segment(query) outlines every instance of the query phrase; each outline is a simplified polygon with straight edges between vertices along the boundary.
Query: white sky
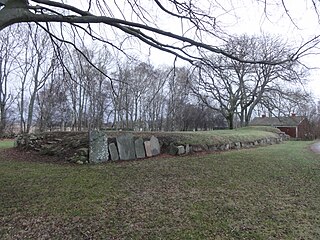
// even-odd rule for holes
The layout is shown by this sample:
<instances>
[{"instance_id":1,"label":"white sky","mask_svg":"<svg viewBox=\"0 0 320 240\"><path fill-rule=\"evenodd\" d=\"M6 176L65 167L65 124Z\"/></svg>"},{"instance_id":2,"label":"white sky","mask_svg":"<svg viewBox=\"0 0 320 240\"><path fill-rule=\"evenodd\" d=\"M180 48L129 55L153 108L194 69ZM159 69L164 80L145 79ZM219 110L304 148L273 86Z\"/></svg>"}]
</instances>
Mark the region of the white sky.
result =
<instances>
[{"instance_id":1,"label":"white sky","mask_svg":"<svg viewBox=\"0 0 320 240\"><path fill-rule=\"evenodd\" d=\"M230 35L239 35L244 33L251 34L256 34L265 33L279 36L290 43L299 46L320 33L320 25L316 13L313 8L311 0L284 0L288 13L287 15L284 8L281 4L281 0L266 0L268 5L265 12L263 1L253 0L215 0L215 3L220 3L223 8L218 8L212 9L213 16L217 17L217 23L221 25ZM181 23L175 22L166 14L156 7L149 8L150 0L143 0L144 6L151 18L156 18L156 22L159 24L159 28L176 33L177 34L181 33ZM135 51L131 47L131 51L141 56L150 57L152 63L157 65L166 64L173 64L174 57L166 53L141 45L139 50ZM309 87L317 98L320 100L320 70L313 70L310 75L310 82ZM320 55L311 55L303 59L303 62L309 67L313 68L320 67ZM123 1L108 1L109 4L117 3L120 10L125 13L125 17L131 20L136 21L135 17L129 14L131 7L127 4L123 4ZM200 8L207 8L209 0L197 0L196 2ZM114 5L111 6L112 12L117 18L122 18L120 13ZM69 2L79 6L79 1L69 0ZM206 39L208 43L213 45L216 43L210 41L210 39ZM182 60L177 64L185 64ZM87 1L84 1L84 6L87 6ZM134 46L139 48L139 44L134 44ZM279 4L269 5L275 2ZM164 0L160 3L165 4Z\"/></svg>"}]
</instances>

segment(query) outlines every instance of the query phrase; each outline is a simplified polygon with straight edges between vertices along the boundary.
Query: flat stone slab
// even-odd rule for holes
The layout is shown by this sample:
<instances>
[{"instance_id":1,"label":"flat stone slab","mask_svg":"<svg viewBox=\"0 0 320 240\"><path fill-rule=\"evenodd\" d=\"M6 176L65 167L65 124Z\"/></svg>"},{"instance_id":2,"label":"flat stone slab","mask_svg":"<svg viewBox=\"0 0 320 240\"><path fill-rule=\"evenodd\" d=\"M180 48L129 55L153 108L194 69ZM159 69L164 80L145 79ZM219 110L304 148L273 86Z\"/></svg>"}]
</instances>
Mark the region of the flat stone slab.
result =
<instances>
[{"instance_id":1,"label":"flat stone slab","mask_svg":"<svg viewBox=\"0 0 320 240\"><path fill-rule=\"evenodd\" d=\"M107 161L109 158L108 148L107 137L105 133L104 132L96 131L92 131L90 132L89 151L89 162L94 163L98 163Z\"/></svg>"},{"instance_id":2,"label":"flat stone slab","mask_svg":"<svg viewBox=\"0 0 320 240\"><path fill-rule=\"evenodd\" d=\"M151 148L152 156L155 156L160 154L160 146L159 141L156 137L152 136L150 139L150 144Z\"/></svg>"},{"instance_id":3,"label":"flat stone slab","mask_svg":"<svg viewBox=\"0 0 320 240\"><path fill-rule=\"evenodd\" d=\"M139 138L134 141L135 149L136 157L139 158L145 158L146 156L145 150L144 143L142 138Z\"/></svg>"},{"instance_id":4,"label":"flat stone slab","mask_svg":"<svg viewBox=\"0 0 320 240\"><path fill-rule=\"evenodd\" d=\"M110 156L111 160L115 161L119 160L119 156L117 148L115 143L111 143L109 144L109 148Z\"/></svg>"},{"instance_id":5,"label":"flat stone slab","mask_svg":"<svg viewBox=\"0 0 320 240\"><path fill-rule=\"evenodd\" d=\"M127 133L129 134L126 134L116 137L117 144L120 160L127 160L136 159L134 142L133 140L133 136L131 133Z\"/></svg>"}]
</instances>

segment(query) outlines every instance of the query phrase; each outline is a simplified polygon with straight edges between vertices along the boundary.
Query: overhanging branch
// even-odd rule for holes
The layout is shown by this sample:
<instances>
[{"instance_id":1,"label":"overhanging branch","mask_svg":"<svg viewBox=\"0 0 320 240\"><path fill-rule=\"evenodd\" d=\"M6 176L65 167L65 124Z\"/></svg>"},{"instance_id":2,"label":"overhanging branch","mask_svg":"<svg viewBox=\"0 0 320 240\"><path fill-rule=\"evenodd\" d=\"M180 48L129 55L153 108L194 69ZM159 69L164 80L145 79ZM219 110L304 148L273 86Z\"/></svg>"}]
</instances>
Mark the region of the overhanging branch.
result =
<instances>
[{"instance_id":1,"label":"overhanging branch","mask_svg":"<svg viewBox=\"0 0 320 240\"><path fill-rule=\"evenodd\" d=\"M140 40L163 51L173 54L180 58L190 62L199 61L199 56L192 56L186 53L183 49L183 45L174 48L159 41L153 41L149 33L158 34L156 35L172 39L177 40L182 44L187 44L199 49L222 55L234 60L241 62L254 64L258 63L259 64L278 65L298 59L303 52L304 54L305 45L300 48L293 54L284 59L275 61L261 60L247 60L243 59L217 47L210 45L179 35L150 26L135 22L104 16L98 16L88 12L66 4L47 0L34 0L33 2L52 7L55 7L74 12L79 15L71 15L65 16L57 14L33 13L27 8L9 8L5 7L0 12L0 31L6 27L16 23L29 22L54 22L76 24L89 23L102 23L116 28L128 34L136 37Z\"/></svg>"}]
</instances>

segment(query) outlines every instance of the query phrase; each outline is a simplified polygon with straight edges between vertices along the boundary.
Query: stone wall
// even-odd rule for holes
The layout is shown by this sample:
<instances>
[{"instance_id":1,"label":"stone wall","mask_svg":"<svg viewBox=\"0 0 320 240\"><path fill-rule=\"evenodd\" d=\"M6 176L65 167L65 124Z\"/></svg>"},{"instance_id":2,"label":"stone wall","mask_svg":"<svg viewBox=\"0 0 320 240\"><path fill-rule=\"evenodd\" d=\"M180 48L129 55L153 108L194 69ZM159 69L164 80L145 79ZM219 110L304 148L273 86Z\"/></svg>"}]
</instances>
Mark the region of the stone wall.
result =
<instances>
[{"instance_id":1,"label":"stone wall","mask_svg":"<svg viewBox=\"0 0 320 240\"><path fill-rule=\"evenodd\" d=\"M96 163L105 162L109 160L130 160L143 158L148 157L153 157L159 155L161 151L160 146L159 140L154 136L147 140L140 137L134 137L132 133L126 133L113 138L108 139L107 135L103 132L95 131L90 132L89 157L89 163Z\"/></svg>"},{"instance_id":2,"label":"stone wall","mask_svg":"<svg viewBox=\"0 0 320 240\"><path fill-rule=\"evenodd\" d=\"M249 148L254 147L280 143L287 138L281 134L274 137L263 138L253 141L239 141L216 144L201 144L203 145L177 144L174 142L170 142L166 139L152 135L151 137L146 137L136 136L131 133L121 133L116 136L112 136L108 137L108 132L95 131L91 131L90 134L86 133L49 133L25 135L21 135L16 138L16 146L20 148L33 150L43 154L55 155L68 161L80 164L91 163L100 163L108 161L127 160L139 159L156 156L163 152L172 155L183 155L198 152L206 152L225 151L233 149Z\"/></svg>"}]
</instances>

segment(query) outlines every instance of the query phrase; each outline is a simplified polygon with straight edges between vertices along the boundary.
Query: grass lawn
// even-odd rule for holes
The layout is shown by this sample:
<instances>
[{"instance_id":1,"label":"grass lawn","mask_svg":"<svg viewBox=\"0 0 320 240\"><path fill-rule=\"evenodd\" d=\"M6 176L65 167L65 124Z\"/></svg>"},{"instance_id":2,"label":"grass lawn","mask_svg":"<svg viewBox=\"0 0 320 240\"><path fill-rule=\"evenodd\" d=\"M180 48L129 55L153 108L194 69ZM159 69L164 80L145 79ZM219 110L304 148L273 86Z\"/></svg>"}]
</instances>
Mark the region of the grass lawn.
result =
<instances>
[{"instance_id":1,"label":"grass lawn","mask_svg":"<svg viewBox=\"0 0 320 240\"><path fill-rule=\"evenodd\" d=\"M0 149L11 148L14 146L14 141L9 139L7 140L0 140Z\"/></svg>"},{"instance_id":2,"label":"grass lawn","mask_svg":"<svg viewBox=\"0 0 320 240\"><path fill-rule=\"evenodd\" d=\"M155 158L146 160L122 162L97 165L74 165L28 162L13 160L4 157L0 149L0 239L218 239L320 239L320 155L313 154L307 149L311 142L299 142L298 141L264 147L206 155L169 158Z\"/></svg>"}]
</instances>

